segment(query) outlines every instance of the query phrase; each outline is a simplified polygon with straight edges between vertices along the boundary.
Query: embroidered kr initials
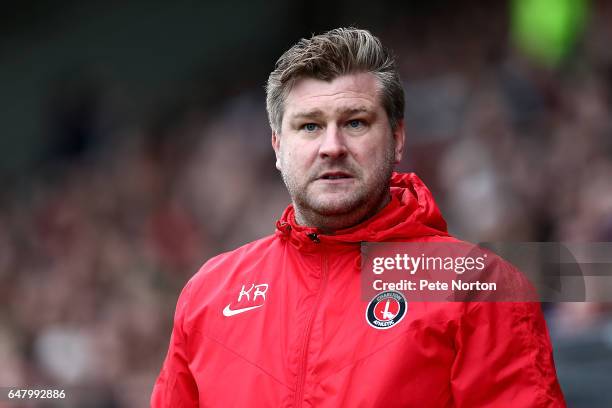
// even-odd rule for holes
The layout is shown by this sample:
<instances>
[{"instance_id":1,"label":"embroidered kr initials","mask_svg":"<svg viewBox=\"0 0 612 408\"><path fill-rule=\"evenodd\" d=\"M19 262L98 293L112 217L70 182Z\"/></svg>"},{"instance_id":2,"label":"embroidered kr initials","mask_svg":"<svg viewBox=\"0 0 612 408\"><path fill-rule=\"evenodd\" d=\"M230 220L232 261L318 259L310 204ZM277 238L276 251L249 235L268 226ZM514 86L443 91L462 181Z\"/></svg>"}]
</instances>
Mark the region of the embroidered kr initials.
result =
<instances>
[{"instance_id":1,"label":"embroidered kr initials","mask_svg":"<svg viewBox=\"0 0 612 408\"><path fill-rule=\"evenodd\" d=\"M264 302L266 298L265 296L268 289L268 284L251 284L250 288L247 291L245 285L242 285L242 287L238 297L238 303L244 298L248 301L254 301L261 297ZM263 304L236 309L232 309L229 303L223 310L223 314L226 318L232 316L261 307Z\"/></svg>"}]
</instances>

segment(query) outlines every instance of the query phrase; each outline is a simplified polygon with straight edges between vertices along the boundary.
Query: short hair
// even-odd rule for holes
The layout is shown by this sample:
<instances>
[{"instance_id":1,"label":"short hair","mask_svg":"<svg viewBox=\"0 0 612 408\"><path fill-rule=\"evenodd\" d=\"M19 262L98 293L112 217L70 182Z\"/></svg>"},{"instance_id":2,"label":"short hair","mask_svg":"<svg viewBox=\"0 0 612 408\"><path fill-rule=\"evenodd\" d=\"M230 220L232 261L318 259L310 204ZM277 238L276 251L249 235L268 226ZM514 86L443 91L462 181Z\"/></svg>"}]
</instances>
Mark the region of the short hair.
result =
<instances>
[{"instance_id":1,"label":"short hair","mask_svg":"<svg viewBox=\"0 0 612 408\"><path fill-rule=\"evenodd\" d=\"M309 39L303 38L283 54L278 60L268 79L266 87L266 107L271 128L275 133L280 133L284 110L285 99L297 79L304 78L312 78L329 81L343 75L365 72L370 72L378 78L381 86L381 102L389 118L391 127L394 131L404 116L404 93L395 59L391 51L383 46L379 39L366 30L349 27L334 29L320 35L314 35Z\"/></svg>"}]
</instances>

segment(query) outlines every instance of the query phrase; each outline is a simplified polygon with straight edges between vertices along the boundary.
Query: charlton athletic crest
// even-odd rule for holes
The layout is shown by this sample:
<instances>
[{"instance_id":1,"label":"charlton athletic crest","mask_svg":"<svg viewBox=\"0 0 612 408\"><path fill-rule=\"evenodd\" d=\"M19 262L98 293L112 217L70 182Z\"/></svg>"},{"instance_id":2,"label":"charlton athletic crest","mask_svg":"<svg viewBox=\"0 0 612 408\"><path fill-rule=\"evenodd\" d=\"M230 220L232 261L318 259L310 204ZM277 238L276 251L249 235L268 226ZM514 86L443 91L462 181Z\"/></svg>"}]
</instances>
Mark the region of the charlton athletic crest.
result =
<instances>
[{"instance_id":1,"label":"charlton athletic crest","mask_svg":"<svg viewBox=\"0 0 612 408\"><path fill-rule=\"evenodd\" d=\"M401 321L405 315L407 310L407 303L405 298L400 292L392 291L386 291L376 295L369 303L366 312L366 319L369 325L377 329L389 329Z\"/></svg>"}]
</instances>

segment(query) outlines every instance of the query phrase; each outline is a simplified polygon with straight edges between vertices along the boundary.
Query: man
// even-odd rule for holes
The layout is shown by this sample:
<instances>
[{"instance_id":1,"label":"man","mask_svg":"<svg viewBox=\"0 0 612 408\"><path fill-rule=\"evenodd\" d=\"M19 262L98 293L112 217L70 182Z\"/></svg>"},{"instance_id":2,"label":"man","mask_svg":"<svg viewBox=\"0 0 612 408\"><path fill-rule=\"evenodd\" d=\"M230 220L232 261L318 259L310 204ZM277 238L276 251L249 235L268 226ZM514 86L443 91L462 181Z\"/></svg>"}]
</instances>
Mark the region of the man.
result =
<instances>
[{"instance_id":1,"label":"man","mask_svg":"<svg viewBox=\"0 0 612 408\"><path fill-rule=\"evenodd\" d=\"M361 242L453 242L429 191L415 174L393 174L393 168L401 159L404 146L404 95L394 60L378 39L365 30L338 29L299 42L280 58L267 83L267 104L276 163L293 201L278 222L275 234L209 260L184 288L178 300L170 348L152 395L152 407L469 407L486 406L548 407L565 405L556 377L546 327L538 303L414 302L400 310L381 306L381 319L391 320L402 313L393 326L379 331L365 313L372 302L362 300L359 263Z\"/></svg>"}]
</instances>

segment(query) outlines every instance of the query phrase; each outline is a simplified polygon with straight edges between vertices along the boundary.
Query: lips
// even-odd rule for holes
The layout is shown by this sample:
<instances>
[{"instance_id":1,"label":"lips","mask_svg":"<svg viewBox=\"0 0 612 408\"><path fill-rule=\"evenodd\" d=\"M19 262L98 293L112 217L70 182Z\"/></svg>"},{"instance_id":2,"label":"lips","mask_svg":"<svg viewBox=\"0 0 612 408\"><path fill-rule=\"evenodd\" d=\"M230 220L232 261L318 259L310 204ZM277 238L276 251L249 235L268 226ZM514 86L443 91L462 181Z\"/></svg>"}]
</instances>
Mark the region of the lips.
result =
<instances>
[{"instance_id":1,"label":"lips","mask_svg":"<svg viewBox=\"0 0 612 408\"><path fill-rule=\"evenodd\" d=\"M318 179L327 180L336 180L353 178L354 177L350 174L345 172L339 171L329 171L321 174L318 178Z\"/></svg>"}]
</instances>

